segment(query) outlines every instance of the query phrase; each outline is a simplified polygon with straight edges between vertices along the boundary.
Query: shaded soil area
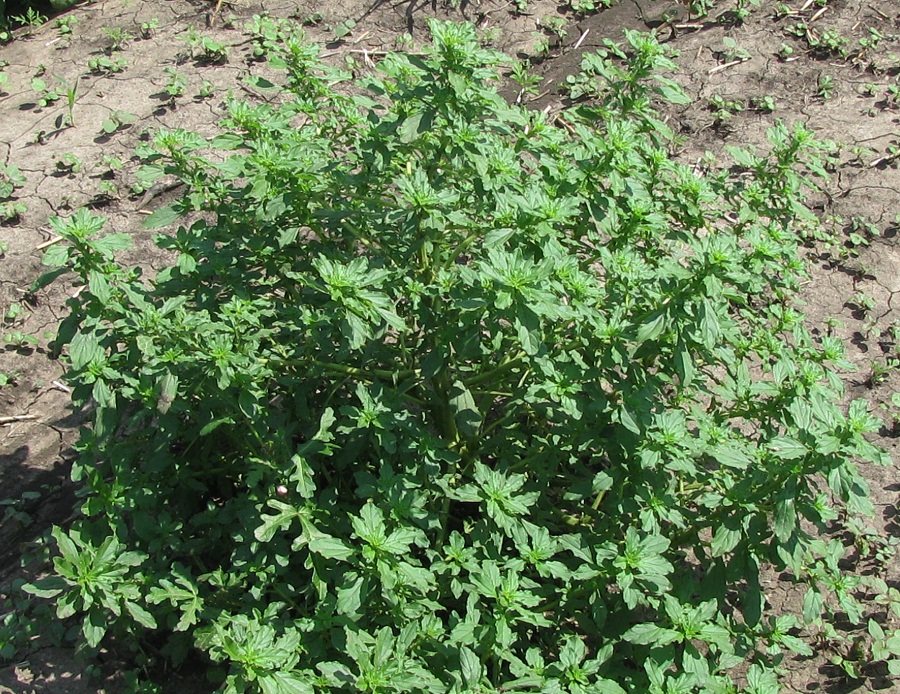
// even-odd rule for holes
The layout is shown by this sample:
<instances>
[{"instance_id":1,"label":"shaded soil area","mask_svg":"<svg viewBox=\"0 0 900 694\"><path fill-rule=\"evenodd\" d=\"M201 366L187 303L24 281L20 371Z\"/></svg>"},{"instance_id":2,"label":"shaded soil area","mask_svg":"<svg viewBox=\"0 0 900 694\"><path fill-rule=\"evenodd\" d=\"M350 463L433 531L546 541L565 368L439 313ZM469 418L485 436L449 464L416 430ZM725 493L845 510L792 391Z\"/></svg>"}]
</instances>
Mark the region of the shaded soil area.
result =
<instances>
[{"instance_id":1,"label":"shaded soil area","mask_svg":"<svg viewBox=\"0 0 900 694\"><path fill-rule=\"evenodd\" d=\"M77 516L75 491L68 479L73 444L87 417L71 407L63 366L50 346L56 329L77 294L62 282L39 288L42 251L54 238L49 220L87 205L109 219L107 230L127 233L135 241L128 260L151 271L166 262L142 225L147 214L179 193L163 185L145 188L137 176L136 147L158 128L184 128L213 135L228 93L260 96L243 78L260 70L243 24L262 12L304 23L312 40L326 45L325 59L355 71L366 71L381 52L426 42L428 16L473 21L489 45L529 62L542 79L536 95L509 93L539 109L562 109L583 55L622 37L623 29L656 30L679 54L677 76L694 103L666 110L667 122L680 135L680 157L701 170L726 158L729 146L766 148L766 132L776 121L799 122L838 145L830 159L831 179L812 204L836 240L809 245L811 275L803 290L808 323L818 331L843 338L856 371L845 374L847 400L864 397L885 423L877 442L893 456L895 466L865 470L878 515L858 525L859 571L877 572L893 587L900 581L900 567L893 553L899 532L897 446L900 431L900 377L900 197L900 0L871 4L861 0L754 5L743 1L713 3L706 16L689 15L679 2L623 0L602 11L578 15L566 2L497 0L233 2L100 0L81 4L39 26L22 28L0 51L0 155L0 191L11 188L0 200L0 595L0 619L24 605L16 587L45 565L49 528ZM0 661L0 692L130 692L125 673L135 665L110 652L90 662L72 648L40 646L22 659ZM856 678L832 663L851 656L823 637L819 654L789 663L785 682L791 692L900 691L900 682L860 661ZM185 667L183 674L157 673L167 692L211 691L214 687ZM773 577L768 584L770 603L790 605L796 597Z\"/></svg>"}]
</instances>

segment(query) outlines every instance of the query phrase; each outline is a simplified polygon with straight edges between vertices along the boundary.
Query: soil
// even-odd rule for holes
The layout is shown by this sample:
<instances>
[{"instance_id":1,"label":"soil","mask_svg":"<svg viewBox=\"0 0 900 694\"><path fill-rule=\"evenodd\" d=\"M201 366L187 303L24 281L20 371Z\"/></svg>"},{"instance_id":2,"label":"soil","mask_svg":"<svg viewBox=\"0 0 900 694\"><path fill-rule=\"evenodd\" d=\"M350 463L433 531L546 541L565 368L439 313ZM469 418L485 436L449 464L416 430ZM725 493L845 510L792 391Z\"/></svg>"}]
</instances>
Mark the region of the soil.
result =
<instances>
[{"instance_id":1,"label":"soil","mask_svg":"<svg viewBox=\"0 0 900 694\"><path fill-rule=\"evenodd\" d=\"M62 367L49 346L73 292L63 281L34 291L32 285L43 272L41 247L54 237L48 220L87 205L109 219L107 230L128 233L135 241L128 259L149 269L165 262L142 223L148 213L178 192L137 187L135 147L155 129L179 127L213 134L227 93L250 89L241 81L254 68L243 23L259 12L306 22L311 40L325 44L327 60L361 69L381 51L397 47L405 33L415 42L427 41L426 18L434 16L474 22L493 47L532 62L543 81L534 108L560 107L566 77L576 71L582 55L621 37L623 29L656 30L679 52L677 78L694 100L691 105L668 109L665 117L682 138L680 157L696 164L725 157L729 146L766 148L766 131L778 120L803 123L817 135L841 145L831 161L832 177L812 206L840 236L838 246L810 248L811 274L803 295L809 326L844 339L856 371L845 375L846 399L865 398L886 423L876 441L892 455L893 466L865 469L877 513L868 523L873 544L892 546L900 532L897 473L900 409L890 399L900 388L900 242L900 0L793 0L788 4L722 0L698 20L677 2L619 0L606 10L577 16L566 3L529 0L523 13L507 0L381 0L233 2L103 0L82 3L40 26L20 29L0 53L7 83L0 82L0 165L18 166L25 180L12 197L27 210L0 225L0 385L0 445L0 620L18 605L16 587L39 566L49 527L75 518L76 499L68 475L74 441L86 417L71 407ZM55 646L33 649L22 662L0 662L0 694L124 692L127 665L108 652L91 664L72 649ZM826 648L812 657L787 662L786 692L900 692L900 682L863 663L856 680L830 663L836 654ZM163 676L166 692L212 691L187 665L179 675ZM222 43L228 54L223 62L207 61L188 41L192 31ZM891 586L900 583L900 563L861 561L859 571L877 571ZM770 603L791 605L795 597L772 578L767 584ZM32 81L38 76L61 97L43 105ZM172 98L167 92L173 71L186 79L184 93ZM88 67L103 60L124 62L120 73ZM555 19L564 29L561 37L546 29ZM103 121L120 120L122 126L106 133ZM796 26L805 23L812 33L797 36ZM74 20L69 34L58 23ZM75 89L71 113L66 97Z\"/></svg>"}]
</instances>

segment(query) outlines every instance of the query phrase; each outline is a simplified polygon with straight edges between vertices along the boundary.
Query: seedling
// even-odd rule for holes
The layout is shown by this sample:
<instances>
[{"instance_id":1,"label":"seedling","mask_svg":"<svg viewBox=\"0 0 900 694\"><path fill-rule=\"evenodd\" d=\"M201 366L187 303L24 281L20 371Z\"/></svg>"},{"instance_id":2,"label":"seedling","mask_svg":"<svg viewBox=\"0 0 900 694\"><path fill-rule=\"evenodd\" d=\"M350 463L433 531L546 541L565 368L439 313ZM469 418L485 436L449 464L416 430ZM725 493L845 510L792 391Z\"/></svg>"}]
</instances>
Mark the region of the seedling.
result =
<instances>
[{"instance_id":1,"label":"seedling","mask_svg":"<svg viewBox=\"0 0 900 694\"><path fill-rule=\"evenodd\" d=\"M832 76L821 72L817 79L817 85L816 96L817 96L824 100L830 99L833 94L834 88L834 81Z\"/></svg>"},{"instance_id":2,"label":"seedling","mask_svg":"<svg viewBox=\"0 0 900 694\"><path fill-rule=\"evenodd\" d=\"M753 11L753 8L757 8L761 5L761 0L738 0L734 13L734 19L736 24L743 24Z\"/></svg>"},{"instance_id":3,"label":"seedling","mask_svg":"<svg viewBox=\"0 0 900 694\"><path fill-rule=\"evenodd\" d=\"M855 308L857 312L863 316L867 315L870 311L874 309L876 305L875 299L863 291L856 291L848 300L848 305Z\"/></svg>"},{"instance_id":4,"label":"seedling","mask_svg":"<svg viewBox=\"0 0 900 694\"><path fill-rule=\"evenodd\" d=\"M64 37L72 35L74 26L79 22L78 17L74 15L67 15L65 16L57 17L55 21L55 25L60 36Z\"/></svg>"},{"instance_id":5,"label":"seedling","mask_svg":"<svg viewBox=\"0 0 900 694\"><path fill-rule=\"evenodd\" d=\"M127 128L136 121L137 117L134 115L123 111L115 110L102 123L102 129L103 133L110 135Z\"/></svg>"},{"instance_id":6,"label":"seedling","mask_svg":"<svg viewBox=\"0 0 900 694\"><path fill-rule=\"evenodd\" d=\"M64 153L55 163L57 173L61 175L69 175L79 173L82 169L83 163L81 159L70 153Z\"/></svg>"},{"instance_id":7,"label":"seedling","mask_svg":"<svg viewBox=\"0 0 900 694\"><path fill-rule=\"evenodd\" d=\"M5 87L8 83L8 75L4 72L0 72L0 95L6 95Z\"/></svg>"},{"instance_id":8,"label":"seedling","mask_svg":"<svg viewBox=\"0 0 900 694\"><path fill-rule=\"evenodd\" d=\"M68 118L69 125L73 127L75 126L74 113L74 108L77 97L78 82L76 81L70 85L66 84L66 94Z\"/></svg>"},{"instance_id":9,"label":"seedling","mask_svg":"<svg viewBox=\"0 0 900 694\"><path fill-rule=\"evenodd\" d=\"M780 60L785 61L791 59L794 54L794 50L792 46L782 43L780 48L776 54Z\"/></svg>"},{"instance_id":10,"label":"seedling","mask_svg":"<svg viewBox=\"0 0 900 694\"><path fill-rule=\"evenodd\" d=\"M351 35L356 25L356 21L351 18L340 23L333 31L334 37L339 40Z\"/></svg>"},{"instance_id":11,"label":"seedling","mask_svg":"<svg viewBox=\"0 0 900 694\"><path fill-rule=\"evenodd\" d=\"M97 75L119 73L125 70L128 66L128 61L123 57L110 57L102 55L93 57L88 60L88 68L90 72Z\"/></svg>"},{"instance_id":12,"label":"seedling","mask_svg":"<svg viewBox=\"0 0 900 694\"><path fill-rule=\"evenodd\" d=\"M26 202L9 200L10 201L0 201L0 222L7 223L18 221L17 220L27 212L27 206Z\"/></svg>"},{"instance_id":13,"label":"seedling","mask_svg":"<svg viewBox=\"0 0 900 694\"><path fill-rule=\"evenodd\" d=\"M569 6L576 14L585 15L595 12L601 9L609 7L611 0L569 0Z\"/></svg>"},{"instance_id":14,"label":"seedling","mask_svg":"<svg viewBox=\"0 0 900 694\"><path fill-rule=\"evenodd\" d=\"M33 351L34 347L39 343L38 339L34 336L20 331L14 331L4 336L7 348L22 353L27 353Z\"/></svg>"},{"instance_id":15,"label":"seedling","mask_svg":"<svg viewBox=\"0 0 900 694\"><path fill-rule=\"evenodd\" d=\"M34 77L31 81L31 88L38 94L37 105L37 109L40 110L59 101L66 92L68 88L66 81L61 78L56 78L56 84L49 83L41 77Z\"/></svg>"},{"instance_id":16,"label":"seedling","mask_svg":"<svg viewBox=\"0 0 900 694\"><path fill-rule=\"evenodd\" d=\"M750 108L763 113L773 113L776 109L775 99L771 96L763 96L761 97L752 97L749 102Z\"/></svg>"},{"instance_id":17,"label":"seedling","mask_svg":"<svg viewBox=\"0 0 900 694\"><path fill-rule=\"evenodd\" d=\"M713 111L716 125L721 125L730 120L732 116L744 110L744 105L742 101L735 99L731 99L718 95L714 95L708 99L708 108Z\"/></svg>"},{"instance_id":18,"label":"seedling","mask_svg":"<svg viewBox=\"0 0 900 694\"><path fill-rule=\"evenodd\" d=\"M311 27L320 25L324 19L324 15L320 12L314 12L305 16L304 16L301 22L303 26Z\"/></svg>"},{"instance_id":19,"label":"seedling","mask_svg":"<svg viewBox=\"0 0 900 694\"><path fill-rule=\"evenodd\" d=\"M228 58L227 48L221 43L199 33L192 27L188 29L187 35L184 39L190 47L191 55L197 61L204 64L222 64L227 62Z\"/></svg>"},{"instance_id":20,"label":"seedling","mask_svg":"<svg viewBox=\"0 0 900 694\"><path fill-rule=\"evenodd\" d=\"M540 85L544 78L529 71L528 61L516 61L513 65L510 74L510 79L519 86L522 94L538 94Z\"/></svg>"},{"instance_id":21,"label":"seedling","mask_svg":"<svg viewBox=\"0 0 900 694\"><path fill-rule=\"evenodd\" d=\"M557 16L547 16L542 18L538 21L538 25L540 28L556 37L557 41L563 40L567 34L565 27L566 27L566 22L565 18Z\"/></svg>"},{"instance_id":22,"label":"seedling","mask_svg":"<svg viewBox=\"0 0 900 694\"><path fill-rule=\"evenodd\" d=\"M870 374L866 383L870 388L874 387L886 381L892 372L896 372L900 366L900 359L893 357L888 357L882 360L876 358L870 362ZM872 308L874 308L874 302L872 302ZM867 311L872 309L866 309Z\"/></svg>"},{"instance_id":23,"label":"seedling","mask_svg":"<svg viewBox=\"0 0 900 694\"><path fill-rule=\"evenodd\" d=\"M3 317L3 322L7 324L11 324L17 320L22 313L22 308L21 304L17 303L11 303Z\"/></svg>"},{"instance_id":24,"label":"seedling","mask_svg":"<svg viewBox=\"0 0 900 694\"><path fill-rule=\"evenodd\" d=\"M151 38L156 30L159 26L159 22L158 18L153 18L140 24L140 30L141 38L145 40Z\"/></svg>"},{"instance_id":25,"label":"seedling","mask_svg":"<svg viewBox=\"0 0 900 694\"><path fill-rule=\"evenodd\" d=\"M200 88L196 97L198 99L206 99L214 95L216 89L215 84L208 80L203 79Z\"/></svg>"},{"instance_id":26,"label":"seedling","mask_svg":"<svg viewBox=\"0 0 900 694\"><path fill-rule=\"evenodd\" d=\"M24 15L13 16L10 18L21 26L31 29L42 25L47 21L47 17L36 10L32 7L29 7Z\"/></svg>"},{"instance_id":27,"label":"seedling","mask_svg":"<svg viewBox=\"0 0 900 694\"><path fill-rule=\"evenodd\" d=\"M165 86L165 91L173 99L182 95L187 87L188 81L186 76L178 72L173 68L167 66L163 71L169 78Z\"/></svg>"},{"instance_id":28,"label":"seedling","mask_svg":"<svg viewBox=\"0 0 900 694\"><path fill-rule=\"evenodd\" d=\"M888 417L889 428L891 435L895 437L900 436L900 392L896 392L891 394L890 402L881 404L880 408L887 413Z\"/></svg>"},{"instance_id":29,"label":"seedling","mask_svg":"<svg viewBox=\"0 0 900 694\"><path fill-rule=\"evenodd\" d=\"M729 63L737 61L744 61L749 60L752 56L750 52L742 47L731 37L726 36L722 39L725 49L718 52L722 62Z\"/></svg>"},{"instance_id":30,"label":"seedling","mask_svg":"<svg viewBox=\"0 0 900 694\"><path fill-rule=\"evenodd\" d=\"M26 179L19 169L15 165L9 164L6 165L0 164L0 201L10 198L16 189L21 187L25 184Z\"/></svg>"},{"instance_id":31,"label":"seedling","mask_svg":"<svg viewBox=\"0 0 900 694\"><path fill-rule=\"evenodd\" d=\"M109 52L116 52L121 51L134 36L133 34L120 27L111 28L107 27L103 27L102 30L110 40Z\"/></svg>"}]
</instances>

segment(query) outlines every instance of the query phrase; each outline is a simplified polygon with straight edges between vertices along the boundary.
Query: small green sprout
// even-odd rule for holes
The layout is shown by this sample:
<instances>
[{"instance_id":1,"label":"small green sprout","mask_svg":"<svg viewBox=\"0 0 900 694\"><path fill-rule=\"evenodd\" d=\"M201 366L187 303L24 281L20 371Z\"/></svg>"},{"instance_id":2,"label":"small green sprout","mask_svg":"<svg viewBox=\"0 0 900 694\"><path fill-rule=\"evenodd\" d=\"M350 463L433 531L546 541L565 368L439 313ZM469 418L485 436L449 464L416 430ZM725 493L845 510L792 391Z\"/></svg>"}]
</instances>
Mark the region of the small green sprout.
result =
<instances>
[{"instance_id":1,"label":"small green sprout","mask_svg":"<svg viewBox=\"0 0 900 694\"><path fill-rule=\"evenodd\" d=\"M132 114L118 110L115 110L103 121L101 126L103 133L110 135L127 128L136 121L137 117Z\"/></svg>"},{"instance_id":2,"label":"small green sprout","mask_svg":"<svg viewBox=\"0 0 900 694\"><path fill-rule=\"evenodd\" d=\"M128 64L127 59L120 57L94 56L88 60L88 68L92 74L98 75L118 73L122 72L127 68Z\"/></svg>"},{"instance_id":3,"label":"small green sprout","mask_svg":"<svg viewBox=\"0 0 900 694\"><path fill-rule=\"evenodd\" d=\"M158 18L153 18L140 24L140 35L142 39L147 39L151 38L153 34L159 26L159 22Z\"/></svg>"}]
</instances>

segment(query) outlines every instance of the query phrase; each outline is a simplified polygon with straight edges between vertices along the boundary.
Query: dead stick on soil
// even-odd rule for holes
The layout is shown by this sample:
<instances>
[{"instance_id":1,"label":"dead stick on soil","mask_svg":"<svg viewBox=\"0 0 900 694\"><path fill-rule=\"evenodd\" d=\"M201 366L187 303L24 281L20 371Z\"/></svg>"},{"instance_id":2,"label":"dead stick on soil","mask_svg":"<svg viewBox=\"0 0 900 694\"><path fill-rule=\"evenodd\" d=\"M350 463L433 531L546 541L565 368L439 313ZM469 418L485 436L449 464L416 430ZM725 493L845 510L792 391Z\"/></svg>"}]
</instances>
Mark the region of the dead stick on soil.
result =
<instances>
[{"instance_id":1,"label":"dead stick on soil","mask_svg":"<svg viewBox=\"0 0 900 694\"><path fill-rule=\"evenodd\" d=\"M43 250L63 240L63 237L54 237L42 243L35 247L35 250L38 251Z\"/></svg>"},{"instance_id":2,"label":"dead stick on soil","mask_svg":"<svg viewBox=\"0 0 900 694\"><path fill-rule=\"evenodd\" d=\"M807 0L803 6L802 6L798 12L803 12L809 8L815 1L816 0Z\"/></svg>"},{"instance_id":3,"label":"dead stick on soil","mask_svg":"<svg viewBox=\"0 0 900 694\"><path fill-rule=\"evenodd\" d=\"M34 415L15 415L11 416L0 416L0 425L5 425L21 421L33 420L38 418Z\"/></svg>"},{"instance_id":4,"label":"dead stick on soil","mask_svg":"<svg viewBox=\"0 0 900 694\"><path fill-rule=\"evenodd\" d=\"M217 2L214 11L210 20L210 27L213 27L214 25L224 0L217 0Z\"/></svg>"},{"instance_id":5,"label":"dead stick on soil","mask_svg":"<svg viewBox=\"0 0 900 694\"><path fill-rule=\"evenodd\" d=\"M872 5L868 5L869 8L873 11L880 16L881 19L886 21L889 20L889 17L878 9Z\"/></svg>"},{"instance_id":6,"label":"dead stick on soil","mask_svg":"<svg viewBox=\"0 0 900 694\"><path fill-rule=\"evenodd\" d=\"M740 64L750 59L748 58L742 58L744 59L739 59L720 65L709 70L708 73L710 75L714 74L726 69Z\"/></svg>"},{"instance_id":7,"label":"dead stick on soil","mask_svg":"<svg viewBox=\"0 0 900 694\"><path fill-rule=\"evenodd\" d=\"M819 10L810 18L810 22L813 22L820 18L828 9L827 4Z\"/></svg>"},{"instance_id":8,"label":"dead stick on soil","mask_svg":"<svg viewBox=\"0 0 900 694\"><path fill-rule=\"evenodd\" d=\"M586 28L574 46L572 50L577 50L582 44L585 39L590 32L590 28Z\"/></svg>"}]
</instances>

